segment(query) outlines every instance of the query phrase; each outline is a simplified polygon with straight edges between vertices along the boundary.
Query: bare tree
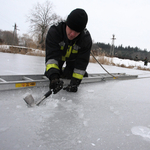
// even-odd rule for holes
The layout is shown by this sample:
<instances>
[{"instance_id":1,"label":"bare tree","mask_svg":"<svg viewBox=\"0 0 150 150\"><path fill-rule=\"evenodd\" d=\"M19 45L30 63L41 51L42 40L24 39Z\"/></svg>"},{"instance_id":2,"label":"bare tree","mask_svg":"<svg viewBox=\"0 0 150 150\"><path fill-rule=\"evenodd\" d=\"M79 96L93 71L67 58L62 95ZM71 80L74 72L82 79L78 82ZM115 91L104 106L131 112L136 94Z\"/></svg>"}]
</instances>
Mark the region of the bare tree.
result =
<instances>
[{"instance_id":1,"label":"bare tree","mask_svg":"<svg viewBox=\"0 0 150 150\"><path fill-rule=\"evenodd\" d=\"M46 35L50 26L57 22L62 20L60 16L59 16L54 13L53 12L52 8L53 6L51 2L47 1L43 4L37 3L37 4L32 10L30 16L28 16L28 20L30 23L30 30L32 35L38 39L39 44L40 44L42 49L44 49L45 45L45 41Z\"/></svg>"},{"instance_id":2,"label":"bare tree","mask_svg":"<svg viewBox=\"0 0 150 150\"><path fill-rule=\"evenodd\" d=\"M31 37L27 34L23 34L23 35L19 37L19 45L26 46L24 47L29 47L36 48L36 44Z\"/></svg>"},{"instance_id":3,"label":"bare tree","mask_svg":"<svg viewBox=\"0 0 150 150\"><path fill-rule=\"evenodd\" d=\"M0 30L0 44L3 44L4 40L3 42L2 35L2 30Z\"/></svg>"},{"instance_id":4,"label":"bare tree","mask_svg":"<svg viewBox=\"0 0 150 150\"><path fill-rule=\"evenodd\" d=\"M12 31L4 31L2 32L2 39L4 41L4 43L9 45L14 45L14 42L16 43L16 45L18 45L18 38L17 37L14 39L14 35ZM15 41L14 41L15 40Z\"/></svg>"}]
</instances>

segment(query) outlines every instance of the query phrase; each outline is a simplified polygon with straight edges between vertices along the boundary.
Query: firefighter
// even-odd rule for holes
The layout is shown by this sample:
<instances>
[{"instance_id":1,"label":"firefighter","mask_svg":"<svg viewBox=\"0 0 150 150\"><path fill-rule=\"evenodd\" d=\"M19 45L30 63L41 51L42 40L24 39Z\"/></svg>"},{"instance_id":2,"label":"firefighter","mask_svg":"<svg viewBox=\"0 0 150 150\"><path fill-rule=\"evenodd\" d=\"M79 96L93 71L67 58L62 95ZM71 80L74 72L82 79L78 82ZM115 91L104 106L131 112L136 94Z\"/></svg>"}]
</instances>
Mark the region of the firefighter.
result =
<instances>
[{"instance_id":1,"label":"firefighter","mask_svg":"<svg viewBox=\"0 0 150 150\"><path fill-rule=\"evenodd\" d=\"M147 66L148 61L147 56L144 60L144 65Z\"/></svg>"},{"instance_id":2,"label":"firefighter","mask_svg":"<svg viewBox=\"0 0 150 150\"><path fill-rule=\"evenodd\" d=\"M78 8L74 10L68 15L66 22L61 22L56 25L51 26L47 34L46 41L46 70L45 75L49 78L50 82L50 88L53 92L55 94L63 88L63 83L64 82L60 79L63 78L70 79L70 84L65 87L63 89L69 92L77 92L79 86L84 76L87 76L86 69L88 65L89 61L91 47L92 45L92 41L91 36L89 32L86 28L87 20L88 22L88 17L87 13L82 9Z\"/></svg>"}]
</instances>

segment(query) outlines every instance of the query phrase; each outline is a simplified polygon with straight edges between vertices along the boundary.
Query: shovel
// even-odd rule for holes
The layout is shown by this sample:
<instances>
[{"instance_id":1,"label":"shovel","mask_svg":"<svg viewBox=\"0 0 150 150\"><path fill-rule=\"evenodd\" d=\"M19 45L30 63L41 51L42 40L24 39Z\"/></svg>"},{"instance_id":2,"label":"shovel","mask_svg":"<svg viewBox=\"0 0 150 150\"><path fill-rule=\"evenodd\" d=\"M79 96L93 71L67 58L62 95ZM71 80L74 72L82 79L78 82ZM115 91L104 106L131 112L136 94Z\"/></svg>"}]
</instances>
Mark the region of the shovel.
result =
<instances>
[{"instance_id":1,"label":"shovel","mask_svg":"<svg viewBox=\"0 0 150 150\"><path fill-rule=\"evenodd\" d=\"M47 92L42 98L43 99L41 99L35 103L34 100L34 99L31 94L27 95L24 99L24 100L27 104L29 107L35 106L35 105L39 106L42 101L53 93L52 92L51 90Z\"/></svg>"}]
</instances>

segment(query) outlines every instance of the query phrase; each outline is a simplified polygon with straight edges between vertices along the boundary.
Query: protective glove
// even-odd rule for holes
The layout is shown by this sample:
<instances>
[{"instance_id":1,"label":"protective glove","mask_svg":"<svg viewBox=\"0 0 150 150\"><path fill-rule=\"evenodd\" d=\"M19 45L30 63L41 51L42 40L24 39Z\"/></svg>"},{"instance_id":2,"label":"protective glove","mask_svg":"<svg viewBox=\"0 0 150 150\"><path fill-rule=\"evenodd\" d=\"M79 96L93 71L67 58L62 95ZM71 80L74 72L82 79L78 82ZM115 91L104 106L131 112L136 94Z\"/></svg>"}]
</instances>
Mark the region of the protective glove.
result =
<instances>
[{"instance_id":1,"label":"protective glove","mask_svg":"<svg viewBox=\"0 0 150 150\"><path fill-rule=\"evenodd\" d=\"M77 92L78 88L78 86L76 85L71 85L71 84L66 87L62 89L65 90L69 92Z\"/></svg>"},{"instance_id":2,"label":"protective glove","mask_svg":"<svg viewBox=\"0 0 150 150\"><path fill-rule=\"evenodd\" d=\"M50 79L50 83L49 87L52 91L54 94L55 94L60 91L63 87L63 83L65 83L61 80L59 80L58 76L54 76Z\"/></svg>"}]
</instances>

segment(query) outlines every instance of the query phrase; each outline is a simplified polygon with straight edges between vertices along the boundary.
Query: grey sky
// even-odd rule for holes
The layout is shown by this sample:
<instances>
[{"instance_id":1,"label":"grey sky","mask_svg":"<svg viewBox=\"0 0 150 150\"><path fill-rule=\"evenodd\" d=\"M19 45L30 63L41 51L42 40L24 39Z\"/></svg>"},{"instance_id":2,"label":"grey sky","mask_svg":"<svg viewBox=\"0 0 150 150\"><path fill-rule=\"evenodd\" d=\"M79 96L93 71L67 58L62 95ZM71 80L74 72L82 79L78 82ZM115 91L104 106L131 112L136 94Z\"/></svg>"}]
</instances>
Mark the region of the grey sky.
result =
<instances>
[{"instance_id":1,"label":"grey sky","mask_svg":"<svg viewBox=\"0 0 150 150\"><path fill-rule=\"evenodd\" d=\"M150 12L150 1L148 0L90 0L78 0L74 1L70 0L50 0L53 4L53 10L56 14L62 16L60 17L66 18L71 11L76 8L81 8L85 9L88 14L89 18L87 28L90 32L93 40L96 42L111 43L112 34L116 35L115 45L119 45L135 47L136 46L142 49L146 49L150 52L150 20L149 16ZM20 0L0 0L0 18L1 22L0 25L0 29L5 30L13 30L14 23L16 23L19 29L18 34L27 33L29 30L29 23L26 21L30 11L37 2L44 3L46 0L24 0L26 1Z\"/></svg>"}]
</instances>

